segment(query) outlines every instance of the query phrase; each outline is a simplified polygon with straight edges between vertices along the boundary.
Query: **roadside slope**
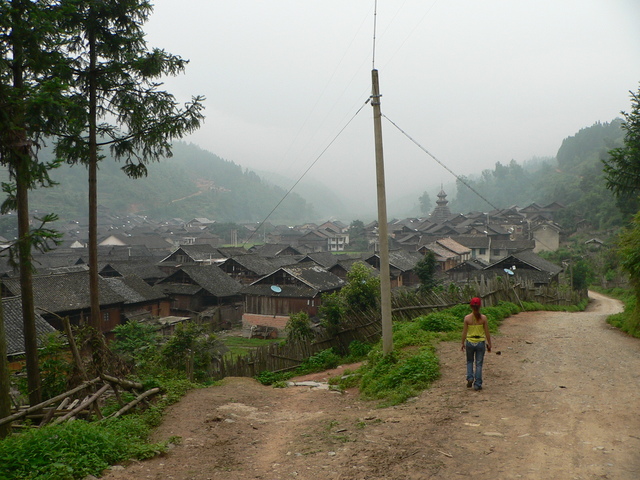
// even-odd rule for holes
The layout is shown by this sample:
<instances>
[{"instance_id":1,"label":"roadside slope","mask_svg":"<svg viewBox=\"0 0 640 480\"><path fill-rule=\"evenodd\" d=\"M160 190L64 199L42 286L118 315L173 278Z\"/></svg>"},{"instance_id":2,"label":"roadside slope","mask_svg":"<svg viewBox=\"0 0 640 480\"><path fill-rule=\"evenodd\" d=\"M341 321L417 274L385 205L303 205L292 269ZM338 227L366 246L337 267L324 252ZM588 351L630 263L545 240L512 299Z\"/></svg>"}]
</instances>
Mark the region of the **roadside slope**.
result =
<instances>
[{"instance_id":1,"label":"roadside slope","mask_svg":"<svg viewBox=\"0 0 640 480\"><path fill-rule=\"evenodd\" d=\"M138 479L282 479L297 478L313 480L448 479L469 476L480 479L584 479L603 478L629 480L640 478L640 416L636 415L640 382L640 343L605 324L606 316L621 309L619 302L594 293L588 310L578 313L546 312L525 312L507 319L494 339L494 352L485 358L485 387L481 393L466 389L464 359L457 342L440 345L442 378L419 397L394 408L378 409L374 403L361 401L352 393L342 394L303 387L275 389L245 378L228 378L222 386L193 391L170 410L154 437L157 441L177 434L183 440L168 455L105 473L109 480Z\"/></svg>"}]
</instances>

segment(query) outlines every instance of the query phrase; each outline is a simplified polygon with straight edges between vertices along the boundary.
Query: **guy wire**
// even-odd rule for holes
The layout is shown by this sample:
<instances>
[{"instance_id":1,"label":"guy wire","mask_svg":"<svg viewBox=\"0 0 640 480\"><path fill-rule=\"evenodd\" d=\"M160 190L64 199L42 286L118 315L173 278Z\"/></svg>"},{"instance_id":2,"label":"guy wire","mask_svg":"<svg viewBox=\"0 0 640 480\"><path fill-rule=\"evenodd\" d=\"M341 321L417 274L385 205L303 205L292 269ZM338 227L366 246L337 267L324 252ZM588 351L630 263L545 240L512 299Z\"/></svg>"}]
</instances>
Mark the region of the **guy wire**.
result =
<instances>
[{"instance_id":1,"label":"guy wire","mask_svg":"<svg viewBox=\"0 0 640 480\"><path fill-rule=\"evenodd\" d=\"M349 125L366 105L370 102L371 98L368 98L342 128L327 145L310 165L302 174L269 213L254 231L243 245L243 246L250 242L253 237L281 204L298 184L318 161Z\"/></svg>"},{"instance_id":2,"label":"guy wire","mask_svg":"<svg viewBox=\"0 0 640 480\"><path fill-rule=\"evenodd\" d=\"M495 210L500 210L465 181L462 177L459 176L421 145L406 132L402 129L394 122L382 113L382 117L386 118L389 122L411 141L450 173L459 181L477 195Z\"/></svg>"}]
</instances>

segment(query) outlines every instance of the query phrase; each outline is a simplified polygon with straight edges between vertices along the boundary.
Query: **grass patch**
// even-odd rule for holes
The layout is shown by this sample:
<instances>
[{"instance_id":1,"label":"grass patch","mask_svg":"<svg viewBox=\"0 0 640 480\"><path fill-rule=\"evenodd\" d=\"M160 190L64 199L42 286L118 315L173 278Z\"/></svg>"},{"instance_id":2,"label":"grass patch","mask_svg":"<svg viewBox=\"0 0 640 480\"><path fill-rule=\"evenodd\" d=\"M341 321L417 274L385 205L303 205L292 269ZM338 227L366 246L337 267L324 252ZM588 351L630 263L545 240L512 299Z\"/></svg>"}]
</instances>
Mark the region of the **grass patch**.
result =
<instances>
[{"instance_id":1,"label":"grass patch","mask_svg":"<svg viewBox=\"0 0 640 480\"><path fill-rule=\"evenodd\" d=\"M221 342L230 350L224 355L244 356L252 350L272 343L277 343L283 340L281 339L266 339L248 338L237 336L220 337Z\"/></svg>"},{"instance_id":2,"label":"grass patch","mask_svg":"<svg viewBox=\"0 0 640 480\"><path fill-rule=\"evenodd\" d=\"M619 313L611 315L607 318L607 323L636 338L640 338L640 325L638 324L637 309L637 299L632 290L618 288L605 290L606 289L594 289L594 290L622 301L624 305L624 310Z\"/></svg>"},{"instance_id":3,"label":"grass patch","mask_svg":"<svg viewBox=\"0 0 640 480\"><path fill-rule=\"evenodd\" d=\"M29 430L0 441L0 479L31 480L68 480L81 479L90 475L99 476L108 466L130 459L146 459L165 451L168 443L154 444L147 443L151 429L160 423L164 409L176 401L195 385L183 379L156 379L145 380L145 387L151 383L162 388L163 393L152 406L142 413L128 415L114 419L91 422L80 420ZM105 415L118 409L117 405L110 404L102 410Z\"/></svg>"}]
</instances>

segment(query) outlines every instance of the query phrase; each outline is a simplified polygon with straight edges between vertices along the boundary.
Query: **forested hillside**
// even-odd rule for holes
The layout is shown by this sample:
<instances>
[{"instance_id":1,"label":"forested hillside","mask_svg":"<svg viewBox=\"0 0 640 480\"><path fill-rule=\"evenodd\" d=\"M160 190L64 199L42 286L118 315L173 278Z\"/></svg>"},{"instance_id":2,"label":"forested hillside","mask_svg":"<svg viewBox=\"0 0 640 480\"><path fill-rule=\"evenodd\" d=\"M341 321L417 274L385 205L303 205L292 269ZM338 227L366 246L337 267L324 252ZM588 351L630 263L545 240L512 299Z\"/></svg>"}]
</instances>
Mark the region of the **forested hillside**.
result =
<instances>
[{"instance_id":1,"label":"forested hillside","mask_svg":"<svg viewBox=\"0 0 640 480\"><path fill-rule=\"evenodd\" d=\"M148 165L148 176L140 179L130 179L120 169L122 165L108 157L101 161L98 177L99 204L117 212L137 213L157 219L207 217L220 222L258 222L264 219L285 195L286 191L263 180L255 173L191 144L177 142L173 148L174 156ZM52 172L51 177L60 184L52 188L39 189L31 193L31 208L56 213L63 219L74 219L87 216L87 170L82 166L63 166ZM293 192L287 197L270 218L271 222L300 223L317 218L312 205ZM46 151L41 157L44 161L47 156Z\"/></svg>"},{"instance_id":2,"label":"forested hillside","mask_svg":"<svg viewBox=\"0 0 640 480\"><path fill-rule=\"evenodd\" d=\"M174 146L174 157L148 165L148 176L140 179L130 179L119 169L122 165L109 158L101 160L98 181L99 203L115 212L139 213L160 220L175 217L208 217L219 222L258 222L264 219L285 195L286 190L262 178L271 178L267 172L261 176L234 163L223 159L192 144L177 142ZM597 123L580 131L564 140L555 158L533 159L522 165L512 160L509 164L496 163L494 168L463 179L466 183L483 196L490 204L481 199L462 182L457 181L457 191L450 204L451 211L463 213L479 210L484 211L516 205L523 207L535 202L542 205L557 201L566 207L558 219L567 230L583 219L589 221L598 231L622 225L623 217L612 194L604 185L602 159L606 158L609 150L622 145L623 133L620 127L621 119L608 123ZM64 166L52 172L52 178L60 184L52 188L35 190L31 195L31 208L56 213L63 219L85 218L87 210L87 171L83 166ZM271 223L297 224L332 216L339 218L343 210L332 192L323 195L321 186L303 189L313 201L324 205L321 214L308 200L295 193L290 194L269 218ZM637 210L635 202L623 201L630 213ZM48 153L42 152L41 159L46 161ZM279 184L287 183L280 178Z\"/></svg>"},{"instance_id":3,"label":"forested hillside","mask_svg":"<svg viewBox=\"0 0 640 480\"><path fill-rule=\"evenodd\" d=\"M568 230L581 219L588 220L598 231L621 225L623 220L612 193L605 188L602 160L607 158L609 149L621 146L623 142L620 118L608 123L597 123L580 131L564 140L555 158L533 160L522 165L512 160L507 166L497 162L493 170L486 170L478 177L464 178L465 182L489 201L492 206L483 201L470 189L461 182L457 181L457 196L452 202L452 210L463 213L476 210L489 211L494 207L503 208L513 205L523 207L535 202L541 205L558 202L566 207L558 219Z\"/></svg>"}]
</instances>

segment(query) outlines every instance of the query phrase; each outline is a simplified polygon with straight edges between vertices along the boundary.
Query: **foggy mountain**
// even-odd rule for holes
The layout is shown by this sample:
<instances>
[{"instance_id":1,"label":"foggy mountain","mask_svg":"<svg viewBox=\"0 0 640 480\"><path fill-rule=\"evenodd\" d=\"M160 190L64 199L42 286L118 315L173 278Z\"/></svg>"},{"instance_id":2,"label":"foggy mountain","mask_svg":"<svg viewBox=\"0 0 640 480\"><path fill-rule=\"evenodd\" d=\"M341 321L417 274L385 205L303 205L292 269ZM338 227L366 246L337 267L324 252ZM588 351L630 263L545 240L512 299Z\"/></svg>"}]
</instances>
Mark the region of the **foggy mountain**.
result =
<instances>
[{"instance_id":1,"label":"foggy mountain","mask_svg":"<svg viewBox=\"0 0 640 480\"><path fill-rule=\"evenodd\" d=\"M263 221L270 213L269 222L291 224L338 219L348 223L356 219L366 222L376 219L377 211L360 211L361 205L347 202L341 192L320 183L310 176L301 180L291 193L287 193L297 180L268 172L256 172L224 159L193 144L175 142L173 157L149 164L147 177L131 180L119 169L122 165L107 157L100 164L98 180L99 204L115 212L143 214L155 219L207 217L220 222L249 223ZM535 202L544 205L555 201L565 205L565 221L569 224L585 218L598 228L620 224L622 220L612 195L605 189L602 174L602 160L610 149L622 144L623 134L618 119L608 123L597 123L564 140L556 158L536 159L521 165L514 161L507 163L496 162L495 168L464 178L464 182L489 201L491 206L460 181L444 186L452 212L489 211L494 206L501 208L517 205L523 207ZM85 167L64 165L50 174L59 185L52 188L40 188L30 193L30 206L32 210L57 213L63 220L85 219L87 208L87 172ZM387 198L388 219L424 216L419 207L419 197L426 191L434 209L439 189L426 186L424 191L405 192L402 197ZM51 153L44 152L41 158L44 162ZM354 178L354 189L358 189L358 181ZM1 180L8 180L5 171Z\"/></svg>"}]
</instances>

